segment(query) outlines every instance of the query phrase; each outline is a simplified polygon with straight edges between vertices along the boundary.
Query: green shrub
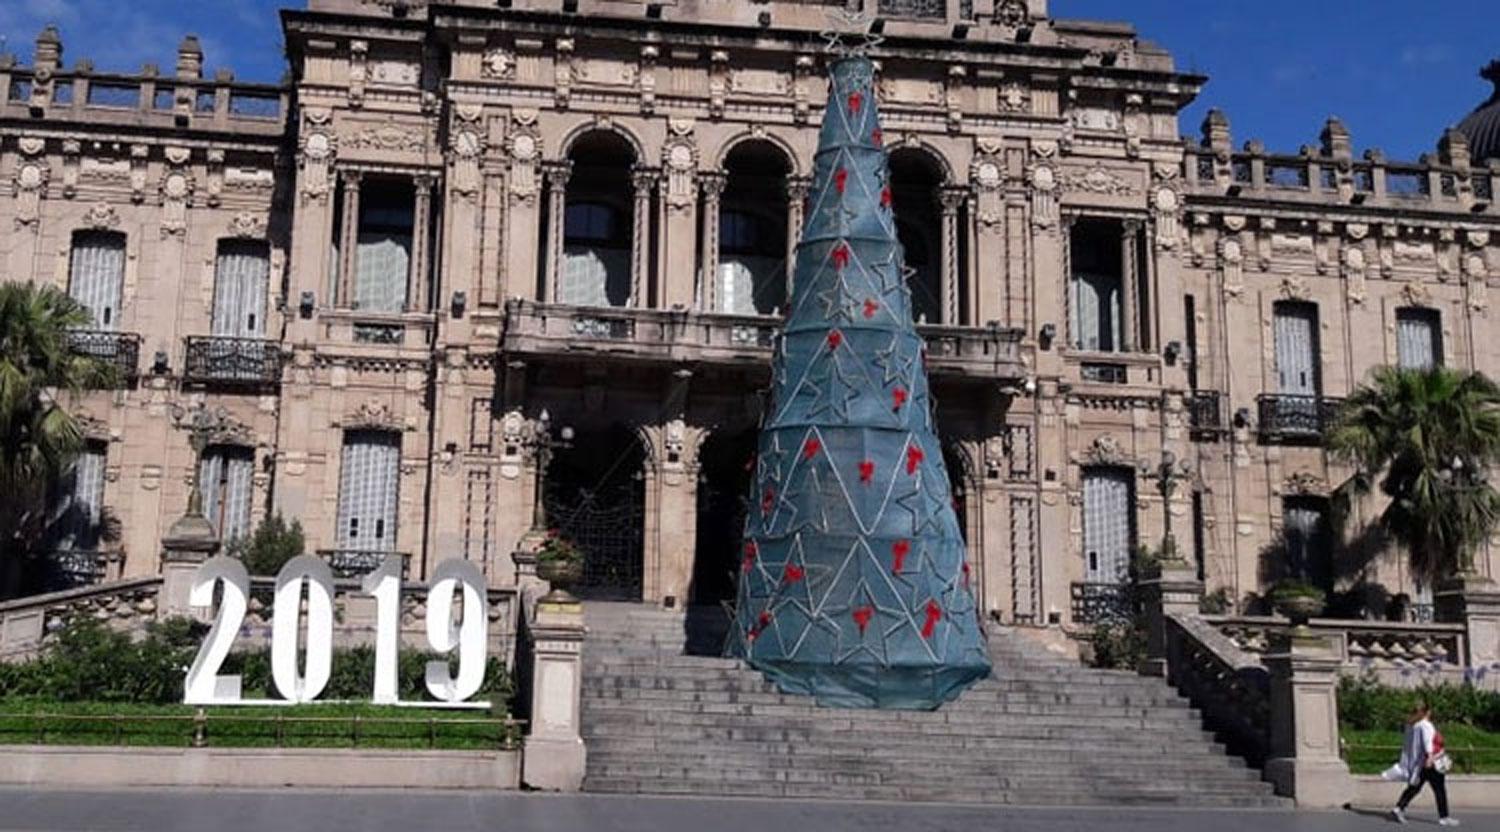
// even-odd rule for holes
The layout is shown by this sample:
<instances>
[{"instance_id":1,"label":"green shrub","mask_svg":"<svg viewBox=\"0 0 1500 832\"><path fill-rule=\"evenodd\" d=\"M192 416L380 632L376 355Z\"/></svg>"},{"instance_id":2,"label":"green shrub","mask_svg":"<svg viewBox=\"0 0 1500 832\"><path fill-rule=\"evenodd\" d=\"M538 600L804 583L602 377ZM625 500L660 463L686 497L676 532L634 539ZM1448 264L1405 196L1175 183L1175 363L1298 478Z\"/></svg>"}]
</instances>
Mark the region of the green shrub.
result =
<instances>
[{"instance_id":1,"label":"green shrub","mask_svg":"<svg viewBox=\"0 0 1500 832\"><path fill-rule=\"evenodd\" d=\"M59 702L125 702L139 704L170 704L182 701L185 672L194 660L207 627L189 618L175 618L152 624L139 640L91 619L77 618L62 628L40 657L14 664L0 664L0 699L33 698ZM373 687L374 651L370 645L333 649L330 682L318 698L326 700L369 700ZM231 653L219 673L241 675L243 695L248 698L278 698L272 678L269 648ZM424 681L426 662L443 658L438 654L403 648L398 655L398 693L404 701L421 701L428 698ZM513 679L502 659L490 655L481 692L505 708L514 694Z\"/></svg>"},{"instance_id":2,"label":"green shrub","mask_svg":"<svg viewBox=\"0 0 1500 832\"><path fill-rule=\"evenodd\" d=\"M1409 689L1391 687L1380 684L1371 672L1358 677L1341 678L1338 692L1340 724L1352 730L1394 730L1403 726L1418 702L1427 702L1433 709L1435 719L1442 723L1465 725L1489 732L1500 732L1500 692L1486 691L1470 684L1425 684Z\"/></svg>"},{"instance_id":3,"label":"green shrub","mask_svg":"<svg viewBox=\"0 0 1500 832\"><path fill-rule=\"evenodd\" d=\"M1134 670L1146 656L1147 641L1145 632L1139 621L1131 619L1106 621L1095 625L1089 636L1089 642L1092 648L1092 658L1089 665L1097 668Z\"/></svg>"}]
</instances>

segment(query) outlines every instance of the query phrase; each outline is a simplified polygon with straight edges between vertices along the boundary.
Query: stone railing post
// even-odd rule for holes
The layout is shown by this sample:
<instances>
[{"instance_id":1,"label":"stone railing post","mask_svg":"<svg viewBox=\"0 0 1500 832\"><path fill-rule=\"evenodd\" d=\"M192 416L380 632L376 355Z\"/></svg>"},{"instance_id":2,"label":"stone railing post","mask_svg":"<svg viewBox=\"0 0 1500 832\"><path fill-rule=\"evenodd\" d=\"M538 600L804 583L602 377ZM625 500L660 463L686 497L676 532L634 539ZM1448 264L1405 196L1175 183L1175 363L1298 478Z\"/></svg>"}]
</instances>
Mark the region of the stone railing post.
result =
<instances>
[{"instance_id":1,"label":"stone railing post","mask_svg":"<svg viewBox=\"0 0 1500 832\"><path fill-rule=\"evenodd\" d=\"M1440 621L1464 624L1467 630L1465 641L1465 655L1458 657L1469 667L1488 666L1500 660L1500 585L1491 579L1475 575L1462 575L1439 584L1435 596L1436 613Z\"/></svg>"},{"instance_id":2,"label":"stone railing post","mask_svg":"<svg viewBox=\"0 0 1500 832\"><path fill-rule=\"evenodd\" d=\"M1263 660L1270 672L1270 753L1264 768L1264 776L1280 795L1292 797L1299 808L1336 808L1345 804L1352 795L1353 782L1347 766L1339 755L1337 689L1339 670L1345 659L1344 635L1293 631L1275 636Z\"/></svg>"},{"instance_id":3,"label":"stone railing post","mask_svg":"<svg viewBox=\"0 0 1500 832\"><path fill-rule=\"evenodd\" d=\"M1145 620L1147 640L1147 655L1137 670L1146 676L1169 677L1167 628L1169 616L1190 616L1198 614L1203 587L1192 564L1179 560L1167 560L1151 566L1138 583Z\"/></svg>"},{"instance_id":4,"label":"stone railing post","mask_svg":"<svg viewBox=\"0 0 1500 832\"><path fill-rule=\"evenodd\" d=\"M531 643L531 700L529 731L524 748L522 780L528 787L547 790L575 791L580 790L585 773L586 751L581 735L581 656L585 634L582 604L575 600L558 601L543 599L538 601L528 629Z\"/></svg>"},{"instance_id":5,"label":"stone railing post","mask_svg":"<svg viewBox=\"0 0 1500 832\"><path fill-rule=\"evenodd\" d=\"M158 615L163 618L195 615L189 601L192 583L199 566L218 551L220 543L211 525L201 514L190 509L188 513L178 519L162 539L163 548L162 565L163 582L158 607Z\"/></svg>"}]
</instances>

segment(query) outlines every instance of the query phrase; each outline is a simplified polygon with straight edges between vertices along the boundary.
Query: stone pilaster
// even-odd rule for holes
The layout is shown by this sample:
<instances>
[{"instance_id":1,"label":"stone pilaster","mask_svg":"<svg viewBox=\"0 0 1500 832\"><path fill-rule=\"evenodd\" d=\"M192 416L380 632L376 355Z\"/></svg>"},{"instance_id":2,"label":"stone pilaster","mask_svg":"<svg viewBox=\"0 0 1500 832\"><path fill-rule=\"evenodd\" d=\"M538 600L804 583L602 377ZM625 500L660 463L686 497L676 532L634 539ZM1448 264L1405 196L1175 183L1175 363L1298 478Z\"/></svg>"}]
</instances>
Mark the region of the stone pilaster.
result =
<instances>
[{"instance_id":1,"label":"stone pilaster","mask_svg":"<svg viewBox=\"0 0 1500 832\"><path fill-rule=\"evenodd\" d=\"M652 305L652 299L646 295L649 289L651 262L650 229L651 223L651 199L659 175L656 171L648 169L637 169L632 172L633 196L631 262L631 288L629 306L648 307Z\"/></svg>"},{"instance_id":2,"label":"stone pilaster","mask_svg":"<svg viewBox=\"0 0 1500 832\"><path fill-rule=\"evenodd\" d=\"M541 300L548 302L556 302L558 298L558 284L564 247L566 191L571 172L571 161L563 161L544 164L544 173L548 203L547 210L545 282ZM513 292L517 287L512 283L509 287Z\"/></svg>"},{"instance_id":3,"label":"stone pilaster","mask_svg":"<svg viewBox=\"0 0 1500 832\"><path fill-rule=\"evenodd\" d=\"M1500 585L1491 579L1475 575L1465 575L1440 583L1435 594L1436 610L1439 620L1464 624L1467 629L1465 662L1469 667L1484 667L1500 661Z\"/></svg>"},{"instance_id":4,"label":"stone pilaster","mask_svg":"<svg viewBox=\"0 0 1500 832\"><path fill-rule=\"evenodd\" d=\"M1264 660L1271 674L1271 751L1264 768L1264 775L1280 795L1292 797L1299 808L1335 808L1343 805L1351 798L1353 783L1347 766L1339 756L1337 693L1339 670L1345 657L1343 634L1299 634L1293 633L1277 636Z\"/></svg>"},{"instance_id":5,"label":"stone pilaster","mask_svg":"<svg viewBox=\"0 0 1500 832\"><path fill-rule=\"evenodd\" d=\"M1150 569L1139 583L1147 629L1147 654L1139 670L1145 675L1162 677L1168 674L1166 628L1168 618L1175 615L1193 615L1198 613L1199 602L1203 593L1203 583L1197 579L1194 566L1184 560L1161 561Z\"/></svg>"},{"instance_id":6,"label":"stone pilaster","mask_svg":"<svg viewBox=\"0 0 1500 832\"><path fill-rule=\"evenodd\" d=\"M702 216L699 247L701 252L700 275L701 284L696 299L699 307L705 311L718 311L717 275L719 260L719 231L721 200L726 184L726 176L721 173L704 173L699 175L698 182L702 197Z\"/></svg>"},{"instance_id":7,"label":"stone pilaster","mask_svg":"<svg viewBox=\"0 0 1500 832\"><path fill-rule=\"evenodd\" d=\"M586 749L581 734L581 702L582 652L586 632L581 602L538 602L528 630L531 641L531 674L530 731L525 743L522 780L530 788L558 791L578 791L581 787L586 767Z\"/></svg>"}]
</instances>

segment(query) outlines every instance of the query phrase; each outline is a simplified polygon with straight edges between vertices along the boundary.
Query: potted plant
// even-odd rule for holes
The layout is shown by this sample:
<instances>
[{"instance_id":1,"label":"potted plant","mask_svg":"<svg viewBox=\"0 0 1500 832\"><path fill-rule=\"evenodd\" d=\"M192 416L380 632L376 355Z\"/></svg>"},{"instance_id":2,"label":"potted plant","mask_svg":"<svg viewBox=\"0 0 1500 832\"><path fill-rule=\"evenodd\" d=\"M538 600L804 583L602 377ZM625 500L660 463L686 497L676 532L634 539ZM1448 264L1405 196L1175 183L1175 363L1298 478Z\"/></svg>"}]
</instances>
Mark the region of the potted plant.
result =
<instances>
[{"instance_id":1,"label":"potted plant","mask_svg":"<svg viewBox=\"0 0 1500 832\"><path fill-rule=\"evenodd\" d=\"M576 544L559 533L555 528L548 531L544 541L536 554L536 572L538 577L549 582L554 593L565 595L567 588L576 584L582 578L583 566L583 554Z\"/></svg>"},{"instance_id":2,"label":"potted plant","mask_svg":"<svg viewBox=\"0 0 1500 832\"><path fill-rule=\"evenodd\" d=\"M1319 614L1325 609L1326 595L1323 590L1301 579L1289 578L1284 579L1273 586L1269 594L1274 608L1291 620L1293 624L1300 627L1305 626L1310 618Z\"/></svg>"}]
</instances>

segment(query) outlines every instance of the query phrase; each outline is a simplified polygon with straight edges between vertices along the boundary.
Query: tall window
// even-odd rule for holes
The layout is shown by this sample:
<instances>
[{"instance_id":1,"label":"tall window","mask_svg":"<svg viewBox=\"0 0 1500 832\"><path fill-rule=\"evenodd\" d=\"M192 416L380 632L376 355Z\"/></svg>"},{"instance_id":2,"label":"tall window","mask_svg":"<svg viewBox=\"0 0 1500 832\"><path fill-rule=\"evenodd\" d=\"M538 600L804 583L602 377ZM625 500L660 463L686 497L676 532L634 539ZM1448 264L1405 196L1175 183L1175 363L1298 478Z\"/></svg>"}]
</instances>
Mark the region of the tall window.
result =
<instances>
[{"instance_id":1,"label":"tall window","mask_svg":"<svg viewBox=\"0 0 1500 832\"><path fill-rule=\"evenodd\" d=\"M1319 497L1284 497L1283 504L1283 532L1286 549L1286 567L1288 574L1331 592L1334 584L1332 551L1333 539L1328 520L1327 501Z\"/></svg>"},{"instance_id":2,"label":"tall window","mask_svg":"<svg viewBox=\"0 0 1500 832\"><path fill-rule=\"evenodd\" d=\"M70 257L69 294L88 310L92 317L91 328L99 330L114 331L118 326L119 308L121 304L125 257L125 237L119 233L98 231L80 231L73 235Z\"/></svg>"},{"instance_id":3,"label":"tall window","mask_svg":"<svg viewBox=\"0 0 1500 832\"><path fill-rule=\"evenodd\" d=\"M204 513L221 540L226 543L249 533L250 529L253 466L253 450L247 447L232 445L219 445L206 448L200 462L200 482Z\"/></svg>"},{"instance_id":4,"label":"tall window","mask_svg":"<svg viewBox=\"0 0 1500 832\"><path fill-rule=\"evenodd\" d=\"M1396 310L1398 366L1404 369L1428 370L1441 365L1443 352L1439 310L1412 307L1407 307Z\"/></svg>"},{"instance_id":5,"label":"tall window","mask_svg":"<svg viewBox=\"0 0 1500 832\"><path fill-rule=\"evenodd\" d=\"M1321 393L1320 352L1318 334L1318 309L1313 303L1286 301L1274 305L1273 326L1275 356L1279 393L1291 396L1317 396Z\"/></svg>"},{"instance_id":6,"label":"tall window","mask_svg":"<svg viewBox=\"0 0 1500 832\"><path fill-rule=\"evenodd\" d=\"M1070 265L1071 343L1074 348L1091 351L1111 352L1123 350L1124 302L1121 232L1117 223L1111 221L1079 220L1070 233Z\"/></svg>"},{"instance_id":7,"label":"tall window","mask_svg":"<svg viewBox=\"0 0 1500 832\"><path fill-rule=\"evenodd\" d=\"M216 263L212 334L216 336L258 338L264 335L269 261L267 244L262 241L226 240L220 243Z\"/></svg>"},{"instance_id":8,"label":"tall window","mask_svg":"<svg viewBox=\"0 0 1500 832\"><path fill-rule=\"evenodd\" d=\"M1127 468L1102 467L1085 469L1083 477L1083 516L1085 579L1088 583L1116 584L1128 581L1130 560L1135 538L1134 472Z\"/></svg>"},{"instance_id":9,"label":"tall window","mask_svg":"<svg viewBox=\"0 0 1500 832\"><path fill-rule=\"evenodd\" d=\"M354 307L361 310L384 312L400 312L406 308L413 238L415 190L411 184L394 182L365 182L360 195L353 295Z\"/></svg>"},{"instance_id":10,"label":"tall window","mask_svg":"<svg viewBox=\"0 0 1500 832\"><path fill-rule=\"evenodd\" d=\"M337 540L340 549L360 551L393 551L396 543L399 479L400 435L396 432L376 430L354 430L346 432L343 445L339 500Z\"/></svg>"},{"instance_id":11,"label":"tall window","mask_svg":"<svg viewBox=\"0 0 1500 832\"><path fill-rule=\"evenodd\" d=\"M630 230L623 212L604 202L571 202L566 208L564 227L564 256L557 295L559 303L589 306L623 306L628 302L631 286L631 257Z\"/></svg>"},{"instance_id":12,"label":"tall window","mask_svg":"<svg viewBox=\"0 0 1500 832\"><path fill-rule=\"evenodd\" d=\"M784 305L785 277L785 240L779 224L748 211L726 210L720 213L720 250L717 294L719 311L734 314L769 314Z\"/></svg>"},{"instance_id":13,"label":"tall window","mask_svg":"<svg viewBox=\"0 0 1500 832\"><path fill-rule=\"evenodd\" d=\"M59 550L94 551L99 545L104 492L106 449L105 443L90 441L59 483L56 505L56 527L59 533Z\"/></svg>"}]
</instances>

